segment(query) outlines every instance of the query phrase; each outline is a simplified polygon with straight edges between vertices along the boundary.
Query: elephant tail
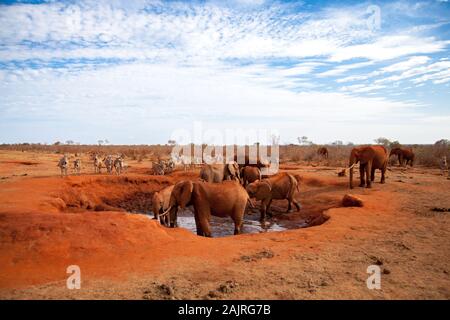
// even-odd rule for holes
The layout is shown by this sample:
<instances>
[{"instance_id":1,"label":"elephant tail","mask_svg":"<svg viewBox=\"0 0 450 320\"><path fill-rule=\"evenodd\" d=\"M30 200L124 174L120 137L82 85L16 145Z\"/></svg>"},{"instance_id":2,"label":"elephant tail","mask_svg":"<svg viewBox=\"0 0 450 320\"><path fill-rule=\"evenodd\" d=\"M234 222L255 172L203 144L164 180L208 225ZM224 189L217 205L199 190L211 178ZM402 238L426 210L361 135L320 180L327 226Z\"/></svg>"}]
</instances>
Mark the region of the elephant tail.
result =
<instances>
[{"instance_id":1,"label":"elephant tail","mask_svg":"<svg viewBox=\"0 0 450 320\"><path fill-rule=\"evenodd\" d=\"M290 180L291 186L290 191L290 195L294 196L293 195L296 188L298 192L299 190L299 185L298 181L295 177L290 174L288 174L288 176Z\"/></svg>"},{"instance_id":2,"label":"elephant tail","mask_svg":"<svg viewBox=\"0 0 450 320\"><path fill-rule=\"evenodd\" d=\"M293 176L294 179L296 183L296 188L299 193L300 191L299 186L300 188L300 183L302 179L300 175L297 174Z\"/></svg>"}]
</instances>

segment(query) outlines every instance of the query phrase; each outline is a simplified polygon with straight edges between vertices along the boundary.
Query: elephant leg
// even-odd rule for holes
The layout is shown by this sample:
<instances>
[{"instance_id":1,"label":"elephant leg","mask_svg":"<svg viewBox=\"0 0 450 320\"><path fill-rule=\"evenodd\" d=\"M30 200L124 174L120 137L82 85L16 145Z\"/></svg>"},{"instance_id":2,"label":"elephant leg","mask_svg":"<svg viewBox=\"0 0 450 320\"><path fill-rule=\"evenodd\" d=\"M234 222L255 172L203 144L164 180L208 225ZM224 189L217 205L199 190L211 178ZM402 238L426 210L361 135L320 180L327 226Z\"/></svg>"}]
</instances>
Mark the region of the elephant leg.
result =
<instances>
[{"instance_id":1,"label":"elephant leg","mask_svg":"<svg viewBox=\"0 0 450 320\"><path fill-rule=\"evenodd\" d=\"M194 217L195 217L196 229L196 231L197 235L202 236L203 234L202 232L200 223L198 218L196 214Z\"/></svg>"},{"instance_id":2,"label":"elephant leg","mask_svg":"<svg viewBox=\"0 0 450 320\"><path fill-rule=\"evenodd\" d=\"M365 186L365 179L364 174L365 176L365 170L366 164L360 164L360 185L358 186L363 187Z\"/></svg>"},{"instance_id":3,"label":"elephant leg","mask_svg":"<svg viewBox=\"0 0 450 320\"><path fill-rule=\"evenodd\" d=\"M297 211L300 211L301 207L302 207L300 203L301 202L296 201L298 200L293 199L293 202L297 209Z\"/></svg>"},{"instance_id":4,"label":"elephant leg","mask_svg":"<svg viewBox=\"0 0 450 320\"><path fill-rule=\"evenodd\" d=\"M272 212L268 209L270 208L272 201L272 199L270 199L267 205L266 211L268 216L271 217L273 216Z\"/></svg>"},{"instance_id":5,"label":"elephant leg","mask_svg":"<svg viewBox=\"0 0 450 320\"><path fill-rule=\"evenodd\" d=\"M372 167L371 172L371 179L369 179L373 182L375 179L375 168Z\"/></svg>"},{"instance_id":6,"label":"elephant leg","mask_svg":"<svg viewBox=\"0 0 450 320\"><path fill-rule=\"evenodd\" d=\"M197 235L207 237L211 237L211 230L209 224L209 220L210 219L206 218L211 216L211 212L207 209L208 211L204 212L196 210L194 217L195 217L195 223L197 227Z\"/></svg>"},{"instance_id":7,"label":"elephant leg","mask_svg":"<svg viewBox=\"0 0 450 320\"><path fill-rule=\"evenodd\" d=\"M210 225L208 219L204 218L198 218L196 213L195 217L196 215L197 234L198 235L206 237L211 237ZM208 215L205 214L204 216L210 216L210 214Z\"/></svg>"},{"instance_id":8,"label":"elephant leg","mask_svg":"<svg viewBox=\"0 0 450 320\"><path fill-rule=\"evenodd\" d=\"M235 224L234 235L237 235L241 233L241 231L243 223L242 214L241 216L240 212L236 212L233 218L234 224Z\"/></svg>"},{"instance_id":9,"label":"elephant leg","mask_svg":"<svg viewBox=\"0 0 450 320\"><path fill-rule=\"evenodd\" d=\"M381 170L381 179L380 183L383 184L385 183L385 176L387 168L387 163Z\"/></svg>"},{"instance_id":10,"label":"elephant leg","mask_svg":"<svg viewBox=\"0 0 450 320\"><path fill-rule=\"evenodd\" d=\"M370 177L372 170L372 163L370 162L368 162L366 166L366 171L365 169L366 176L366 180L367 188L371 188L371 175Z\"/></svg>"},{"instance_id":11,"label":"elephant leg","mask_svg":"<svg viewBox=\"0 0 450 320\"><path fill-rule=\"evenodd\" d=\"M261 202L261 213L260 220L261 222L265 222L266 214L269 206L267 205L270 205L271 199L263 199Z\"/></svg>"},{"instance_id":12,"label":"elephant leg","mask_svg":"<svg viewBox=\"0 0 450 320\"><path fill-rule=\"evenodd\" d=\"M294 212L294 210L292 208L292 204L294 204L298 212L300 210L301 206L295 199L293 196L289 199L288 200L288 208L287 213Z\"/></svg>"}]
</instances>

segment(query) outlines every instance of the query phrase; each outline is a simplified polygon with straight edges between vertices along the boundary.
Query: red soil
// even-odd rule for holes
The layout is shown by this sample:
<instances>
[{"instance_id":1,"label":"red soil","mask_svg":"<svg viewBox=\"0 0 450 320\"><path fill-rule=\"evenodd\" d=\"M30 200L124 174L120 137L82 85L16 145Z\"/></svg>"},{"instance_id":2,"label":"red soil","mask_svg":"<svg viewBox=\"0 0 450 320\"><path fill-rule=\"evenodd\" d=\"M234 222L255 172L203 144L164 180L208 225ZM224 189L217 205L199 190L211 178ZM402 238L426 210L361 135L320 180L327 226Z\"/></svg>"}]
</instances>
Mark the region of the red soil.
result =
<instances>
[{"instance_id":1,"label":"red soil","mask_svg":"<svg viewBox=\"0 0 450 320\"><path fill-rule=\"evenodd\" d=\"M289 167L289 172L302 176L298 197L303 206L301 212L277 215L278 219L294 220L304 216L318 217L324 210L331 218L322 225L304 229L210 239L199 237L182 228L170 229L143 215L114 211L125 199L136 196L145 204L147 195L181 179L197 179L198 171L177 171L167 177L149 176L146 172L147 163L131 163L131 170L123 176L92 175L89 166L87 175L59 178L56 166L57 155L41 155L2 151L0 155L0 173L8 178L0 181L0 298L130 298L134 299L193 298L257 298L278 299L363 298L450 298L450 234L448 214L431 212L431 207L450 207L449 182L431 170L420 168L403 172L395 168L390 172L386 186L375 183L372 189L355 188L352 192L365 202L362 208L339 208L343 196L349 192L346 178L337 178L337 168ZM366 268L375 262L383 267L382 290L368 290L365 283L367 277ZM68 290L65 285L67 265L79 264L82 274L82 290ZM20 169L12 168L11 157L17 161L37 161L39 165L25 167L31 177L22 177ZM160 289L163 284L173 289L169 293ZM232 289L224 290L219 288L233 282ZM286 208L286 204L280 200L275 206Z\"/></svg>"}]
</instances>

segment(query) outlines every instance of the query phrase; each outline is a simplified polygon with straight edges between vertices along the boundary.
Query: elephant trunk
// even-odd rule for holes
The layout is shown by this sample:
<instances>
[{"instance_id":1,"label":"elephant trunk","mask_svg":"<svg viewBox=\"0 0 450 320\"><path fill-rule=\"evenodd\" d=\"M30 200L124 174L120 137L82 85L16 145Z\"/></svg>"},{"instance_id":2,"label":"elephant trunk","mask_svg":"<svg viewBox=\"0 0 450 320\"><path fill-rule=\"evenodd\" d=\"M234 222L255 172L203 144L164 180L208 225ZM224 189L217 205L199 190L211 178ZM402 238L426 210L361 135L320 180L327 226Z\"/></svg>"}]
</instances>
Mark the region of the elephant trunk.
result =
<instances>
[{"instance_id":1,"label":"elephant trunk","mask_svg":"<svg viewBox=\"0 0 450 320\"><path fill-rule=\"evenodd\" d=\"M178 210L176 206L173 206L170 212L169 219L170 227L172 228L177 227L177 212Z\"/></svg>"}]
</instances>

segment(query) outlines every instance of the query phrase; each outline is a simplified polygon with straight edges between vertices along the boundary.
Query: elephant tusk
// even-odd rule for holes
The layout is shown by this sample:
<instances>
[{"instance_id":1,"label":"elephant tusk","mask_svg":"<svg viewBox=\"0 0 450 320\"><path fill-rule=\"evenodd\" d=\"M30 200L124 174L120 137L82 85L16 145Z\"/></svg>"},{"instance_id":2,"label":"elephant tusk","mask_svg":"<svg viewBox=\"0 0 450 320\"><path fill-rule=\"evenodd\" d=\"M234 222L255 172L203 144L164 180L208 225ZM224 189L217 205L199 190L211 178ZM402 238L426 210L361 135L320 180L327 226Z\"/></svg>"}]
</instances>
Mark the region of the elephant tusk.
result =
<instances>
[{"instance_id":1,"label":"elephant tusk","mask_svg":"<svg viewBox=\"0 0 450 320\"><path fill-rule=\"evenodd\" d=\"M352 169L357 163L355 163L348 168L346 169L348 170Z\"/></svg>"},{"instance_id":2,"label":"elephant tusk","mask_svg":"<svg viewBox=\"0 0 450 320\"><path fill-rule=\"evenodd\" d=\"M169 208L161 214L160 213L159 217L162 217L168 214L172 208L172 206L169 206Z\"/></svg>"}]
</instances>

